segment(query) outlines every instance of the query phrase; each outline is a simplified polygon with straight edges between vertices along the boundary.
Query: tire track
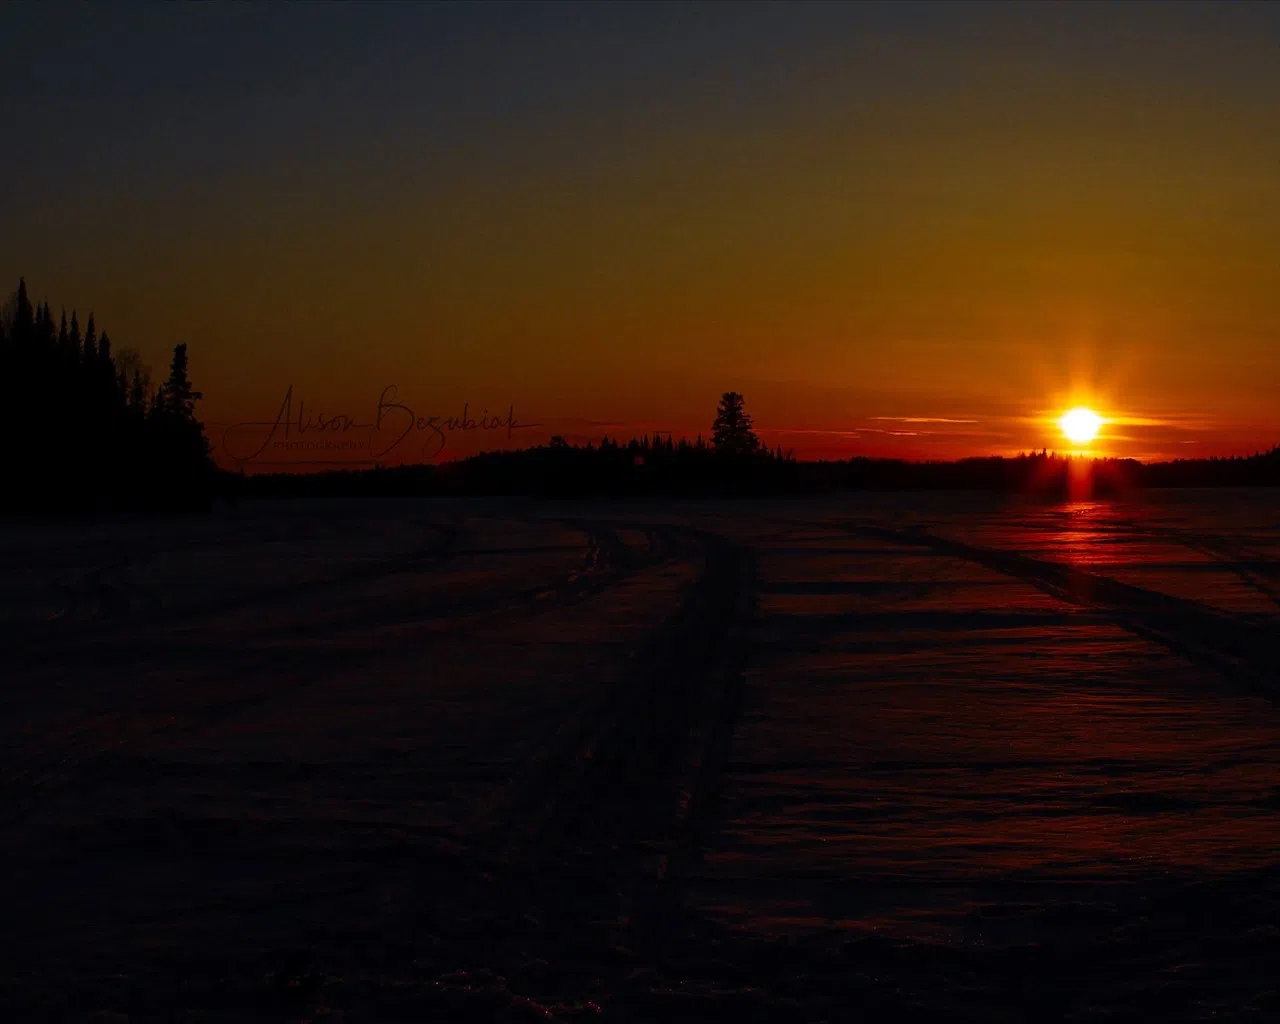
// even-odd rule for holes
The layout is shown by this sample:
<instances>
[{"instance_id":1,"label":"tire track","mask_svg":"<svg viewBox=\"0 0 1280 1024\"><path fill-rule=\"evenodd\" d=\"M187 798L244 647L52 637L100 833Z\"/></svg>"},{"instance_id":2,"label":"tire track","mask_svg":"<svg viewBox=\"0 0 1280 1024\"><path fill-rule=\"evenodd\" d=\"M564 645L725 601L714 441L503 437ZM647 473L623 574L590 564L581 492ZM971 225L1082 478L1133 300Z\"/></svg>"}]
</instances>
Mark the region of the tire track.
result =
<instances>
[{"instance_id":1,"label":"tire track","mask_svg":"<svg viewBox=\"0 0 1280 1024\"><path fill-rule=\"evenodd\" d=\"M538 953L574 947L599 915L637 914L653 893L675 894L665 863L667 846L692 851L714 795L715 773L726 755L741 677L727 673L750 582L745 552L719 538L668 527L643 527L646 546L627 549L616 532L622 527L580 523L591 532L580 572L543 587L557 600L580 602L635 571L701 550L705 565L686 602L637 656L623 686L613 687L547 743L532 786L517 784L464 850L434 832L408 837L397 824L379 846L378 889L395 888L398 875L408 896L396 900L391 923L352 941L334 936L342 963L365 962L378 977L402 957L409 977L427 939L444 933L463 950L474 949L471 968L518 967L492 950L535 929ZM208 705L197 702L173 709L172 693L166 703L176 716L152 729L148 706L115 709L68 731L43 764L27 765L46 778L26 778L27 793L5 794L4 825L16 825L43 800L90 771L99 756L208 715ZM344 889L329 882L270 894L268 903L236 906L236 912L257 914L343 901L367 907L369 884L362 876ZM496 880L487 890L476 882L476 870L490 865ZM658 932L632 927L637 940L659 943ZM575 898L565 904L560 898L567 880ZM246 968L261 971L262 961L247 955ZM455 906L476 917L449 916ZM539 611L538 602L524 601L522 608ZM499 922L490 930L476 921ZM429 995L439 999L439 982Z\"/></svg>"},{"instance_id":2,"label":"tire track","mask_svg":"<svg viewBox=\"0 0 1280 1024\"><path fill-rule=\"evenodd\" d=\"M419 548L399 556L353 567L330 577L271 585L182 608L159 610L160 600L153 595L150 604L157 612L148 619L153 622L173 623L253 608L266 608L290 601L302 594L365 583L399 573L414 571L428 563L444 561L453 553L461 533L462 520L444 524L423 524L436 534ZM106 577L129 567L133 562L126 556L108 565L91 570L84 575L79 587L64 587L74 599L77 590L101 591L105 589L117 591L106 596L110 604L127 612L130 605L126 588L133 586L132 581L118 581L113 587ZM54 619L68 618L70 609L64 608ZM103 617L95 613L90 618Z\"/></svg>"},{"instance_id":3,"label":"tire track","mask_svg":"<svg viewBox=\"0 0 1280 1024\"><path fill-rule=\"evenodd\" d=\"M113 646L87 639L79 652L99 668L117 664L131 669L150 658L168 664L179 650L196 659L201 671L175 687L168 675L133 694L128 708L113 708L41 735L36 741L5 751L5 765L0 771L0 794L5 794L6 811L0 822L11 827L22 820L49 794L68 784L96 758L175 729L201 727L239 715L261 704L311 686L319 675L353 670L377 655L377 650L326 649L322 666L298 671L299 654L287 644L253 652L233 665L208 663L209 648L145 646L133 640ZM376 612L342 621L345 631L497 612L520 608L537 610L541 603L578 603L619 582L637 570L675 557L677 548L659 541L656 561L633 559L613 528L583 521L564 522L588 534L587 552L581 569L553 581L461 602L451 600L395 617ZM438 541L402 559L354 569L314 585L333 587L362 583L452 557L460 531L459 523L443 529ZM299 584L262 591L234 609L287 600ZM300 642L314 635L315 626L290 635L275 634L272 639ZM236 690L236 679L258 680L246 690ZM278 672L293 672L293 677L283 681ZM220 689L222 694L210 702L207 695ZM61 656L78 653L64 648Z\"/></svg>"},{"instance_id":4,"label":"tire track","mask_svg":"<svg viewBox=\"0 0 1280 1024\"><path fill-rule=\"evenodd\" d=\"M159 611L161 604L160 598L149 588L140 586L129 578L129 571L134 563L130 556L126 555L87 571L74 584L60 583L55 587L63 597L63 606L49 618L50 622L80 622L113 619L129 614L131 610L141 607L151 612Z\"/></svg>"},{"instance_id":5,"label":"tire track","mask_svg":"<svg viewBox=\"0 0 1280 1024\"><path fill-rule=\"evenodd\" d=\"M227 665L207 663L208 649L177 645L196 659L201 671L175 687L168 677L134 693L128 707L109 709L56 730L43 732L36 741L4 751L6 764L0 770L0 793L5 795L6 812L0 822L9 828L21 822L49 795L67 785L99 757L178 728L208 725L312 684L318 674L354 668L377 652L327 651L322 668L301 672L285 683L272 669L296 669L297 654L289 648L252 652L248 660L239 660L230 674ZM171 624L222 612L286 602L302 589L350 586L440 562L451 555L461 534L461 520L441 526L432 524L438 535L433 541L405 556L355 568L323 580L269 587L233 599L154 618L146 626ZM176 650L162 645L149 647L131 639L114 646L92 633L74 647L60 646L61 657L87 656L95 667L137 668L141 662L167 660ZM247 692L235 692L235 678L267 679ZM212 701L198 699L231 679L230 691Z\"/></svg>"},{"instance_id":6,"label":"tire track","mask_svg":"<svg viewBox=\"0 0 1280 1024\"><path fill-rule=\"evenodd\" d=\"M626 678L563 724L526 766L519 779L478 812L462 833L468 863L484 867L493 880L491 891L476 897L482 906L479 915L549 957L605 924L618 941L652 951L661 946L680 910L683 874L697 858L713 813L742 696L744 657L753 613L754 557L749 550L713 534L690 530L685 534L702 548L705 568L684 602L636 655ZM434 895L422 893L419 911Z\"/></svg>"},{"instance_id":7,"label":"tire track","mask_svg":"<svg viewBox=\"0 0 1280 1024\"><path fill-rule=\"evenodd\" d=\"M1037 559L1009 551L977 546L917 529L897 530L867 525L850 524L851 531L886 541L925 547L937 553L962 559L1024 582L1061 601L1105 614L1110 621L1142 638L1156 642L1184 658L1213 669L1224 676L1276 702L1280 702L1280 653L1273 633L1243 619L1188 600L1128 584L1063 563Z\"/></svg>"},{"instance_id":8,"label":"tire track","mask_svg":"<svg viewBox=\"0 0 1280 1024\"><path fill-rule=\"evenodd\" d=\"M659 565L688 550L691 539L704 562L704 570L681 608L661 626L647 644L635 653L627 679L616 687L604 689L595 699L580 706L576 713L562 723L527 764L525 781L477 811L466 831L474 837L489 829L491 834L519 828L513 817L521 807L525 819L536 822L552 815L548 798L560 799L566 791L562 784L565 776L584 769L601 749L612 745L624 718L643 699L658 665L676 657L671 647L688 617L703 604L705 590L714 583L710 581L712 545L723 541L719 538L669 527L644 527L653 541L649 549L658 553L646 566ZM532 811L538 804L545 804L543 814ZM598 547L613 547L607 542Z\"/></svg>"},{"instance_id":9,"label":"tire track","mask_svg":"<svg viewBox=\"0 0 1280 1024\"><path fill-rule=\"evenodd\" d=\"M613 546L600 540L598 527L588 527L588 555L583 567L553 581L464 598L449 597L397 603L397 607L379 607L308 623L287 622L286 627L255 638L260 643L301 643L322 636L330 639L371 627L405 625L426 620L495 611L549 598L578 599L617 579L613 561L606 556ZM393 575L420 572L472 553L457 546L462 535L462 521L432 527L439 535L430 543L406 555L356 567L324 579L289 582L136 620L140 627L170 626L189 627L216 616L279 607L301 597L370 583ZM68 639L59 631L27 631L21 643L12 645L0 655L8 659L13 672L43 664L50 643L56 641L59 658L78 657L97 667L113 664L128 666L148 657L198 661L201 665L222 647L193 646L187 634L164 637L120 636L115 623L96 625ZM264 652L249 668L267 668L278 661L289 662L287 647Z\"/></svg>"},{"instance_id":10,"label":"tire track","mask_svg":"<svg viewBox=\"0 0 1280 1024\"><path fill-rule=\"evenodd\" d=\"M1099 532L1105 534L1127 533L1138 538L1156 538L1165 540L1207 557L1215 564L1231 573L1269 602L1280 608L1280 592L1270 584L1269 580L1280 580L1280 565L1258 550L1232 541L1219 535L1187 530L1166 526L1156 526L1129 519L1114 518L1099 524ZM1059 532L1064 526L1040 522L1026 523L1029 528L1042 532Z\"/></svg>"},{"instance_id":11,"label":"tire track","mask_svg":"<svg viewBox=\"0 0 1280 1024\"><path fill-rule=\"evenodd\" d=\"M1211 559L1235 575L1248 586L1280 609L1280 592L1269 581L1280 578L1280 568L1256 550L1234 543L1223 537L1181 530L1171 527L1149 527L1127 520L1116 520L1117 524L1138 533L1170 540Z\"/></svg>"}]
</instances>

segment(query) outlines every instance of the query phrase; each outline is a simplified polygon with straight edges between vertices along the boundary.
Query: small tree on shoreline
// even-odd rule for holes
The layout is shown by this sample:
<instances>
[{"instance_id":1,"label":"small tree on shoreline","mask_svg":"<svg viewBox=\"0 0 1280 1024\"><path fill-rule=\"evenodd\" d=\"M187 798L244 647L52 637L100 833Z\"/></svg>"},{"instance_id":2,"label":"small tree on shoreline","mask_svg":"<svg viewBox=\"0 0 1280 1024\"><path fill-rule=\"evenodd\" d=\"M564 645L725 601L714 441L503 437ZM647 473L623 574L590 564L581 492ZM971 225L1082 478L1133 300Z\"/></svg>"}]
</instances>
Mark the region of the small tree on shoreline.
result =
<instances>
[{"instance_id":1,"label":"small tree on shoreline","mask_svg":"<svg viewBox=\"0 0 1280 1024\"><path fill-rule=\"evenodd\" d=\"M741 394L733 391L722 394L713 428L712 445L718 453L737 455L755 454L761 450L761 444L753 429L752 417L745 411L745 400Z\"/></svg>"}]
</instances>

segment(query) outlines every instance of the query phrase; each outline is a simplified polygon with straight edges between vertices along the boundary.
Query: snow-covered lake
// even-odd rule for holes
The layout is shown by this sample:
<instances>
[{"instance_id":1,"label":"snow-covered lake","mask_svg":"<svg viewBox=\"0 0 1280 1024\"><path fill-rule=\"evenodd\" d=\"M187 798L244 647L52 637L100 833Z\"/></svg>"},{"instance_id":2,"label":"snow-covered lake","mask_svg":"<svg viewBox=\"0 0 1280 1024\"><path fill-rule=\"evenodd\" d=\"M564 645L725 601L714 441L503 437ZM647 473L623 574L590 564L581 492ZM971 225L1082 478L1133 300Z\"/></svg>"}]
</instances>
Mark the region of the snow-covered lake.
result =
<instances>
[{"instance_id":1,"label":"snow-covered lake","mask_svg":"<svg viewBox=\"0 0 1280 1024\"><path fill-rule=\"evenodd\" d=\"M0 785L6 861L0 1003L58 1019L115 1011L137 1019L324 1019L534 1019L837 1019L859 1006L873 1019L1092 1019L1141 1012L1172 1020L1280 1013L1280 512L1270 491L1155 492L1133 502L1032 506L979 495L863 495L817 501L653 504L430 501L252 503L195 520L0 527Z\"/></svg>"}]
</instances>

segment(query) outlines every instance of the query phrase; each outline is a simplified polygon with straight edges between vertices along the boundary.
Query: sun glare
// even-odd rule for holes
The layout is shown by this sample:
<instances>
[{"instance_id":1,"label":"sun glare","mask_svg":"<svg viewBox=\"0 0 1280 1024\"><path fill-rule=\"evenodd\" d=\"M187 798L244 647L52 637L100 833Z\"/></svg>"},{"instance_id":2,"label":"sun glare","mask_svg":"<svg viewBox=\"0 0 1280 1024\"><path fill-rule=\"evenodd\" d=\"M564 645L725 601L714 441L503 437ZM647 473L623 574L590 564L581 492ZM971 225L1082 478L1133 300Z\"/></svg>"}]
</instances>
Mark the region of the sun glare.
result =
<instances>
[{"instance_id":1,"label":"sun glare","mask_svg":"<svg viewBox=\"0 0 1280 1024\"><path fill-rule=\"evenodd\" d=\"M1060 418L1059 423L1063 433L1073 443L1086 444L1095 439L1103 422L1101 417L1090 409L1083 407L1077 407L1068 411Z\"/></svg>"}]
</instances>

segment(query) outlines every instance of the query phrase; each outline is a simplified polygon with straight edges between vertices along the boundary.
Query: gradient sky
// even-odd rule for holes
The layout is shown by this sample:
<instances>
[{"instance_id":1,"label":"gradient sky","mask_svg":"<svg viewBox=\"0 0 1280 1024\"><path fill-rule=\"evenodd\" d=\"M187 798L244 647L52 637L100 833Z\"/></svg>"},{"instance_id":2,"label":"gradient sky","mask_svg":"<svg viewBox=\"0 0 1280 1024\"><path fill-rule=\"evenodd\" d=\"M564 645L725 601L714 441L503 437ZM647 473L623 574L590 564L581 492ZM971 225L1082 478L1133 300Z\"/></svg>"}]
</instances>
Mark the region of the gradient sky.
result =
<instances>
[{"instance_id":1,"label":"gradient sky","mask_svg":"<svg viewBox=\"0 0 1280 1024\"><path fill-rule=\"evenodd\" d=\"M274 417L287 386L311 409L369 419L385 384L422 415L501 409L542 427L517 439L707 431L721 390L742 390L765 438L804 455L946 457L1065 446L1049 420L1077 401L1112 418L1097 450L1145 458L1250 451L1280 442L1280 6L899 5L327 5L5 6L0 12L4 139L0 144L0 280L24 275L36 296L82 311L162 371L168 347L185 340L215 442L224 423Z\"/></svg>"}]
</instances>

